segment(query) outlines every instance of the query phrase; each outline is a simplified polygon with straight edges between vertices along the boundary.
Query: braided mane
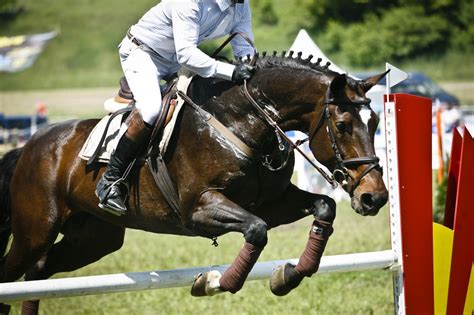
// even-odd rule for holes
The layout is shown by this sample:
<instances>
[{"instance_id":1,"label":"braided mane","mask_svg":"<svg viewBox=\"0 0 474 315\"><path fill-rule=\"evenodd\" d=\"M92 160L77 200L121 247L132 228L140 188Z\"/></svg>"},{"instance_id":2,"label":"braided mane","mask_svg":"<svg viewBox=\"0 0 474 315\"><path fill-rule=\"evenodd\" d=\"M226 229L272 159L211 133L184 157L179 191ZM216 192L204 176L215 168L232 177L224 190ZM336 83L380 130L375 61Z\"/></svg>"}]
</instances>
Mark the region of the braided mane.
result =
<instances>
[{"instance_id":1,"label":"braided mane","mask_svg":"<svg viewBox=\"0 0 474 315\"><path fill-rule=\"evenodd\" d=\"M272 55L267 55L267 52L263 52L261 56L258 52L254 57L256 60L256 66L260 68L285 67L295 69L315 70L321 72L325 74L333 74L337 73L328 68L331 63L321 64L322 58L318 58L316 62L312 62L313 56L314 55L310 55L305 59L302 58L302 52L298 52L294 58L294 51L290 51L287 55L287 51L282 51L280 55L274 50ZM246 59L249 60L250 56Z\"/></svg>"}]
</instances>

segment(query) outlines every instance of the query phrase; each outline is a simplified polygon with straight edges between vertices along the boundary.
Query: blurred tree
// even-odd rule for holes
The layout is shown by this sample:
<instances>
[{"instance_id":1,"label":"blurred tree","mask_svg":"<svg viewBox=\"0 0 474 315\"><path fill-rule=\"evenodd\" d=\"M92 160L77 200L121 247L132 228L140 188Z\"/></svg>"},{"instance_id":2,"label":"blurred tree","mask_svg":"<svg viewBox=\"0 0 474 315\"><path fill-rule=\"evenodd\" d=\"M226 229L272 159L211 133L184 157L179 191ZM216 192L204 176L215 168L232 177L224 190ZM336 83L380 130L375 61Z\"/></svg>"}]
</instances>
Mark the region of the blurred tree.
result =
<instances>
[{"instance_id":1,"label":"blurred tree","mask_svg":"<svg viewBox=\"0 0 474 315\"><path fill-rule=\"evenodd\" d=\"M320 32L326 28L330 21L337 21L342 24L348 24L356 22L361 22L366 14L380 14L383 10L398 6L398 1L374 0L359 0L355 1L351 0L342 0L338 1L326 0L299 0L302 10L308 10L312 16L312 31Z\"/></svg>"},{"instance_id":2,"label":"blurred tree","mask_svg":"<svg viewBox=\"0 0 474 315\"><path fill-rule=\"evenodd\" d=\"M18 0L0 0L0 25L5 24L14 18L22 11L21 7L18 6L17 1Z\"/></svg>"},{"instance_id":3,"label":"blurred tree","mask_svg":"<svg viewBox=\"0 0 474 315\"><path fill-rule=\"evenodd\" d=\"M265 0L263 1L257 2L259 13L259 22L262 24L266 25L270 25L270 26L278 24L279 20L274 8L274 2L271 0Z\"/></svg>"},{"instance_id":4,"label":"blurred tree","mask_svg":"<svg viewBox=\"0 0 474 315\"><path fill-rule=\"evenodd\" d=\"M0 13L2 13L13 10L17 7L17 0L0 0Z\"/></svg>"},{"instance_id":5,"label":"blurred tree","mask_svg":"<svg viewBox=\"0 0 474 315\"><path fill-rule=\"evenodd\" d=\"M474 2L467 0L462 0L460 5L458 17L460 24L459 28L455 29L452 33L451 43L452 43L454 49L458 49L464 52L472 52L474 49Z\"/></svg>"},{"instance_id":6,"label":"blurred tree","mask_svg":"<svg viewBox=\"0 0 474 315\"><path fill-rule=\"evenodd\" d=\"M396 61L404 60L424 54L433 54L445 52L449 39L449 29L447 21L439 15L427 15L422 6L405 6L386 11L381 18L375 15L367 15L364 22L352 24L343 31L333 28L333 32L338 33L341 38L340 46L342 51L353 65L364 66L369 66L382 63L389 60Z\"/></svg>"}]
</instances>

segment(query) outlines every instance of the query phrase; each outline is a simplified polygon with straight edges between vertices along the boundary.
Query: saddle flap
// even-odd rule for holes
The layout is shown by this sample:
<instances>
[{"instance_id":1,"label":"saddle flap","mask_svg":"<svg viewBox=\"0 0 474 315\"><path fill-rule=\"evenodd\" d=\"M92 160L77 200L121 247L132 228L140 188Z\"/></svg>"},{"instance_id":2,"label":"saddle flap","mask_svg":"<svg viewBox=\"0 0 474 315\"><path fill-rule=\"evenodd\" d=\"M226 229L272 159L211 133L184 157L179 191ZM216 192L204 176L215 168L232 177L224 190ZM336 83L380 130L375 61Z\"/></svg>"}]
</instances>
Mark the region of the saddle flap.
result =
<instances>
[{"instance_id":1,"label":"saddle flap","mask_svg":"<svg viewBox=\"0 0 474 315\"><path fill-rule=\"evenodd\" d=\"M125 132L126 128L121 128L124 119L126 114L122 112L116 115L110 114L102 118L96 126L92 130L84 144L79 154L80 158L87 161L91 160L91 159L106 163L110 160L111 153L115 150L119 140Z\"/></svg>"}]
</instances>

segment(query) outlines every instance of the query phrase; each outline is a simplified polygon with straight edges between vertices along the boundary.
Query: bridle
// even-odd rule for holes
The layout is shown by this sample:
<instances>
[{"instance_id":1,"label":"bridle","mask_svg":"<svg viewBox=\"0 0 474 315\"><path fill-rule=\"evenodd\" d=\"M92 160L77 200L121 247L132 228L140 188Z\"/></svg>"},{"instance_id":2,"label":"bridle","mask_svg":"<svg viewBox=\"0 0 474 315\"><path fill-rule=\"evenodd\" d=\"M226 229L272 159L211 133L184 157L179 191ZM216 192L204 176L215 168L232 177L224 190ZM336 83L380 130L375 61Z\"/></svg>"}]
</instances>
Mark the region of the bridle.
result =
<instances>
[{"instance_id":1,"label":"bridle","mask_svg":"<svg viewBox=\"0 0 474 315\"><path fill-rule=\"evenodd\" d=\"M279 149L282 153L288 146L290 152L296 150L322 175L333 188L337 188L338 182L351 196L363 178L371 171L375 169L381 172L382 170L379 164L379 158L375 156L360 157L344 159L342 155L336 139L334 130L331 123L331 114L329 108L329 104L339 105L348 104L350 103L337 102L332 98L330 98L329 87L326 92L324 104L324 109L316 126L309 138L310 145L316 134L321 129L326 119L328 133L336 160L336 166L331 175L327 174L324 170L313 162L306 153L299 148L300 144L307 140L301 141L296 143L292 141L272 118L257 102L250 94L247 87L247 81L245 80L243 86L243 91L248 100L259 113L266 122L275 132L279 145ZM351 167L368 164L363 172L355 179L349 175L348 167ZM286 160L277 168L271 168L270 165L266 165L264 160L263 164L273 171L281 170L286 164ZM350 105L370 105L370 100L359 102L351 102ZM351 178L352 182L350 189L348 179ZM287 146L284 145L282 139L287 143Z\"/></svg>"},{"instance_id":2,"label":"bridle","mask_svg":"<svg viewBox=\"0 0 474 315\"><path fill-rule=\"evenodd\" d=\"M337 105L349 105L370 106L370 99L357 102L344 102L340 101L336 102L335 99L330 97L330 92L328 87L325 95L324 108L317 125L310 137L309 143L311 144L315 136L322 126L326 117L327 125L327 129L331 144L336 160L336 166L332 174L334 180L341 184L342 187L346 189L349 193L351 195L358 186L363 177L365 177L368 173L374 169L378 171L382 172L382 168L379 164L379 158L376 156L371 156L351 158L344 159L342 155L335 136L335 132L331 122L331 114L328 106L332 104ZM351 177L347 168L367 164L367 165L361 174L355 179ZM351 178L352 182L350 189L348 189L348 178Z\"/></svg>"},{"instance_id":3,"label":"bridle","mask_svg":"<svg viewBox=\"0 0 474 315\"><path fill-rule=\"evenodd\" d=\"M331 122L331 115L329 109L329 104L340 105L348 104L355 105L370 105L370 99L358 102L336 102L330 95L330 91L329 86L326 92L324 103L325 107L320 117L319 122L309 138L310 145L315 136L324 123L326 117L327 129L336 160L336 167L330 176L327 172L313 162L305 152L298 146L308 140L293 142L270 116L255 100L250 94L247 87L247 80L244 80L243 89L244 94L252 105L260 114L264 120L274 131L277 138L279 151L283 155L286 151L286 157L282 159L281 165L277 167L273 167L269 155L263 155L262 164L271 171L277 171L283 169L286 165L292 151L295 150L299 152L323 177L333 188L337 188L338 182L351 196L363 178L374 169L382 173L382 169L379 163L379 158L375 156L360 157L344 159L339 148ZM256 62L256 56L257 52L253 42L245 33L237 32L232 34L221 44L211 56L216 57L221 50L237 35L242 37L254 48L254 55L249 64L254 65ZM348 167L352 167L367 164L364 171L355 179L350 176ZM353 181L349 190L349 177Z\"/></svg>"}]
</instances>

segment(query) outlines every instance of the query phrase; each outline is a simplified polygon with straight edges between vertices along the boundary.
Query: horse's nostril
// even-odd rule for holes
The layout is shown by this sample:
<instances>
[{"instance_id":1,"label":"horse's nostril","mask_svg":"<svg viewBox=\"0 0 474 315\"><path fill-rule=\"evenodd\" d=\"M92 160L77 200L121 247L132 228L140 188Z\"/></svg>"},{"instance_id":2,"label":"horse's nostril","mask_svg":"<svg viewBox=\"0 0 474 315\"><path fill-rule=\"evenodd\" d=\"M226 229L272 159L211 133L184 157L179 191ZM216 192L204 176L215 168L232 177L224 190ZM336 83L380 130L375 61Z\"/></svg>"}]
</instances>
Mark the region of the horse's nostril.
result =
<instances>
[{"instance_id":1,"label":"horse's nostril","mask_svg":"<svg viewBox=\"0 0 474 315\"><path fill-rule=\"evenodd\" d=\"M365 209L370 209L374 207L374 202L372 194L369 193L365 193L361 195L361 202L362 204Z\"/></svg>"}]
</instances>

